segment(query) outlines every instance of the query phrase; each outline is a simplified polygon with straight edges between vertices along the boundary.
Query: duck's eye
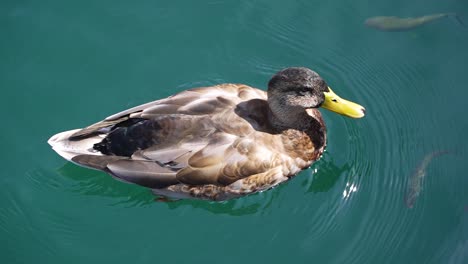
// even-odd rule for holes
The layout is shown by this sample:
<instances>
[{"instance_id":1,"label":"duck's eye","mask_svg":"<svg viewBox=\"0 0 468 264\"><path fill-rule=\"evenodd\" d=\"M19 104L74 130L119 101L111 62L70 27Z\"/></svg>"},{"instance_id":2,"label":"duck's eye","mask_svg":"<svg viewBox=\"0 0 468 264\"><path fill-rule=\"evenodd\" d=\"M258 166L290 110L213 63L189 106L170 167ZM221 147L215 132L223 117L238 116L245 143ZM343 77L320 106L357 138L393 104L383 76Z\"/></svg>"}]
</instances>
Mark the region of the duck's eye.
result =
<instances>
[{"instance_id":1,"label":"duck's eye","mask_svg":"<svg viewBox=\"0 0 468 264\"><path fill-rule=\"evenodd\" d=\"M336 99L332 99L332 101L336 103L338 101Z\"/></svg>"},{"instance_id":2,"label":"duck's eye","mask_svg":"<svg viewBox=\"0 0 468 264\"><path fill-rule=\"evenodd\" d=\"M304 88L305 89L299 89L295 90L296 95L300 96L304 96L308 94L309 92L309 90Z\"/></svg>"}]
</instances>

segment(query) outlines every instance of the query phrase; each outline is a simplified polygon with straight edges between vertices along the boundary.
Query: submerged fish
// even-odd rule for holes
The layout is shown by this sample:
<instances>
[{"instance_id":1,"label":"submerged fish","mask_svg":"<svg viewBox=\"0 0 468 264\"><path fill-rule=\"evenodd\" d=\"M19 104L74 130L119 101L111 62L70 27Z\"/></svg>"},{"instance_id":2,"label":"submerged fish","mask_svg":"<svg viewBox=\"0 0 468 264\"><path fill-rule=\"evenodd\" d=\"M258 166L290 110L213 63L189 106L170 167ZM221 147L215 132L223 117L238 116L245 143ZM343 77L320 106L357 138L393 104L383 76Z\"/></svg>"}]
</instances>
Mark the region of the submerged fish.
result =
<instances>
[{"instance_id":1,"label":"submerged fish","mask_svg":"<svg viewBox=\"0 0 468 264\"><path fill-rule=\"evenodd\" d=\"M405 197L405 202L408 208L412 208L414 205L422 189L423 180L426 175L426 170L432 159L441 155L447 154L447 151L438 151L427 154L422 161L416 168L413 174L411 174L409 180L407 189Z\"/></svg>"},{"instance_id":2,"label":"submerged fish","mask_svg":"<svg viewBox=\"0 0 468 264\"><path fill-rule=\"evenodd\" d=\"M429 15L413 18L402 18L394 16L382 16L372 17L365 20L365 25L382 31L403 31L412 29L435 20L450 16L455 18L461 25L464 25L460 18L454 13L442 13L436 14Z\"/></svg>"}]
</instances>

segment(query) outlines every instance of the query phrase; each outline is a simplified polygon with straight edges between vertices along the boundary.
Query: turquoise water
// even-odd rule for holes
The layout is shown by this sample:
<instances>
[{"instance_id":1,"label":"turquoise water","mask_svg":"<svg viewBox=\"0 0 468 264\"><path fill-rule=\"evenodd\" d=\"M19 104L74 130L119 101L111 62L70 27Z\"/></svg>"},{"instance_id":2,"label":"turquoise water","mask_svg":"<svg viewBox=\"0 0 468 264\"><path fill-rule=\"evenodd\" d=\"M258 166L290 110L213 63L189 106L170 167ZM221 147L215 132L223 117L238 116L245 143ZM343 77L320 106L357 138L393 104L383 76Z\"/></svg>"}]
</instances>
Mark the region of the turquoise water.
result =
<instances>
[{"instance_id":1,"label":"turquoise water","mask_svg":"<svg viewBox=\"0 0 468 264\"><path fill-rule=\"evenodd\" d=\"M198 263L210 261L230 263L468 263L468 174L466 135L468 131L466 112L468 53L468 31L449 17L406 32L380 32L363 26L365 18L381 15L416 16L441 12L458 12L468 25L468 5L466 1L363 1L276 1L272 0L242 1L128 1L3 1L0 5L0 72L2 127L0 138L2 167L0 181L0 256L3 263ZM58 132L88 125L118 111L189 88L227 82L244 83L264 89L272 74L286 66L307 66L319 72L337 93L367 107L365 119L353 120L322 110L328 129L328 148L322 159L293 180L270 191L222 203L191 201L160 203L144 188L115 181L108 175L78 167L63 160L45 143L49 137ZM425 155L438 150L449 150L450 154L438 157L429 165L421 194L411 210L405 206L404 199L408 178Z\"/></svg>"}]
</instances>

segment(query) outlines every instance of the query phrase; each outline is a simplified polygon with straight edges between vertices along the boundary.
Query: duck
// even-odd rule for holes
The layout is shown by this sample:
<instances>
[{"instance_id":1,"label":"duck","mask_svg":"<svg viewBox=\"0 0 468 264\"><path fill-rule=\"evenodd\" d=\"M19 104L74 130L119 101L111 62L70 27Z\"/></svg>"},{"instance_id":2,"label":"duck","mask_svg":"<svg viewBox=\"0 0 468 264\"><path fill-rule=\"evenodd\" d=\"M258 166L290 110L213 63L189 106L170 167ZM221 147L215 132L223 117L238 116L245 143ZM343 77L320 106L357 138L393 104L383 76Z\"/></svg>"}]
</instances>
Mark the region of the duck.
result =
<instances>
[{"instance_id":1,"label":"duck","mask_svg":"<svg viewBox=\"0 0 468 264\"><path fill-rule=\"evenodd\" d=\"M288 67L274 74L269 81L266 91L243 84L228 83L190 89L175 94L169 97L137 106L112 115L103 120L83 128L65 131L52 136L48 141L54 151L67 160L80 166L105 172L118 180L147 187L158 197L169 200L194 199L217 201L228 200L271 189L289 180L321 157L326 146L326 126L318 108L324 108L350 118L362 118L365 114L365 108L356 103L343 99L333 92L325 80L314 71L305 67Z\"/></svg>"}]
</instances>

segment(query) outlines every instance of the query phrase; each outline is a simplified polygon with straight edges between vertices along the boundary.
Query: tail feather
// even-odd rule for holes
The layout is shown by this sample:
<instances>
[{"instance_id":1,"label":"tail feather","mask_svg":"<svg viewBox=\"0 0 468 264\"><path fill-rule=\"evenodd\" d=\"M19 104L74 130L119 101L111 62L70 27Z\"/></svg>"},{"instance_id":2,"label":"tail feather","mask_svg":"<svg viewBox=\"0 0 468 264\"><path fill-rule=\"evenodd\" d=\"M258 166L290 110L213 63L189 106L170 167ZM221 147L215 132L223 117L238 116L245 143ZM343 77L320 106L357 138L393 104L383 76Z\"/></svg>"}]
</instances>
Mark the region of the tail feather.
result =
<instances>
[{"instance_id":1,"label":"tail feather","mask_svg":"<svg viewBox=\"0 0 468 264\"><path fill-rule=\"evenodd\" d=\"M110 163L121 160L125 160L129 159L127 157L115 156L111 156L89 155L77 155L72 158L72 162L86 167L104 171L109 172L108 168L107 167Z\"/></svg>"},{"instance_id":2,"label":"tail feather","mask_svg":"<svg viewBox=\"0 0 468 264\"><path fill-rule=\"evenodd\" d=\"M93 145L101 141L103 136L97 135L91 137L85 138L78 140L70 140L70 137L81 129L76 129L59 133L53 136L48 140L48 144L61 156L67 160L73 162L73 158L76 156L85 154L88 155L102 155L102 154L93 149Z\"/></svg>"}]
</instances>

